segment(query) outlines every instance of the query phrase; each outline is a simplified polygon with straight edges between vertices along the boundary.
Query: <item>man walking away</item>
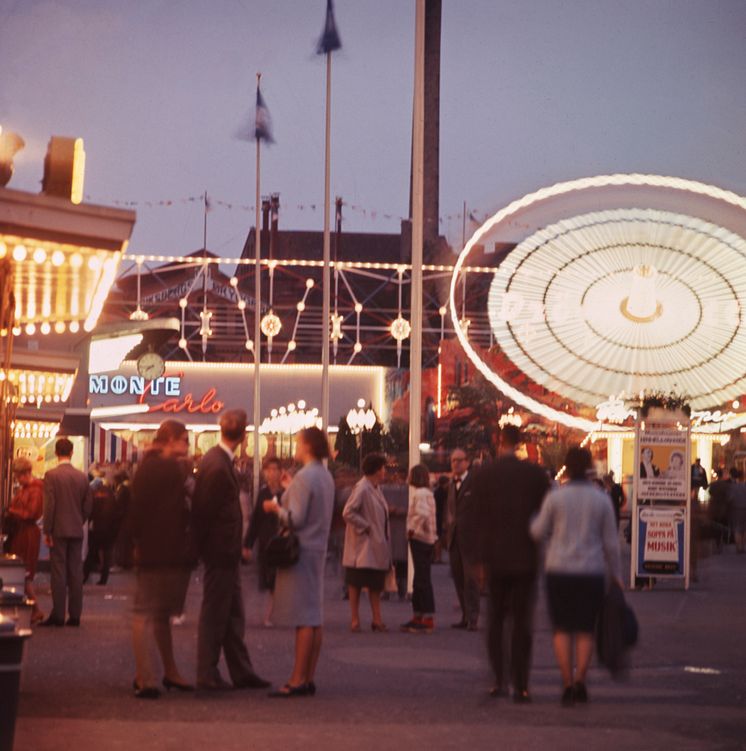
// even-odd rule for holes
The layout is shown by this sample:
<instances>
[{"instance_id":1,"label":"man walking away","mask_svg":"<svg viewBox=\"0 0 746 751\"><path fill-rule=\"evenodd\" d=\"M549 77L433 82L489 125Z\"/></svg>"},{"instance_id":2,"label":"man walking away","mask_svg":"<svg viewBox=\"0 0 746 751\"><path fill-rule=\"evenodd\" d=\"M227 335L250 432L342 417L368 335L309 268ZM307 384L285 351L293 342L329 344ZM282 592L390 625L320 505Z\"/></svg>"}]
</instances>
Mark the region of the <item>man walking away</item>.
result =
<instances>
[{"instance_id":1,"label":"man walking away","mask_svg":"<svg viewBox=\"0 0 746 751\"><path fill-rule=\"evenodd\" d=\"M489 575L489 597L490 601L488 647L489 657L495 677L495 685L489 694L495 697L507 692L503 661L503 630L507 615L511 614L511 679L516 703L530 702L528 687L532 644L532 623L535 600L535 586L538 564L537 548L529 533L530 519L540 508L549 486L547 475L539 466L516 457L516 451L522 440L519 429L511 424L501 429L499 459L483 466L475 475L473 482L474 506L482 536L482 553Z\"/></svg>"},{"instance_id":2,"label":"man walking away","mask_svg":"<svg viewBox=\"0 0 746 751\"><path fill-rule=\"evenodd\" d=\"M202 692L225 690L231 687L221 676L217 666L222 649L234 688L267 688L270 684L255 673L244 639L245 618L240 575L243 520L239 497L239 481L234 465L234 451L243 441L247 423L246 413L242 410L228 410L220 416L221 442L206 453L199 466L192 504L192 527L196 551L205 565L203 598L198 628L197 689Z\"/></svg>"},{"instance_id":3,"label":"man walking away","mask_svg":"<svg viewBox=\"0 0 746 751\"><path fill-rule=\"evenodd\" d=\"M480 604L480 586L479 575L480 571L478 527L474 526L475 516L471 507L473 501L472 492L472 474L466 452L462 449L456 448L451 455L452 477L448 487L447 510L447 547L453 579L462 613L459 621L451 626L460 629L477 630Z\"/></svg>"},{"instance_id":4,"label":"man walking away","mask_svg":"<svg viewBox=\"0 0 746 751\"><path fill-rule=\"evenodd\" d=\"M45 626L79 626L82 611L83 589L83 563L82 558L83 526L92 509L92 494L86 475L72 466L73 444L67 437L56 440L55 449L58 465L46 473L44 479L44 500L43 529L46 543L50 549L51 581L53 608L48 618L39 625ZM69 617L65 622L66 611Z\"/></svg>"}]
</instances>

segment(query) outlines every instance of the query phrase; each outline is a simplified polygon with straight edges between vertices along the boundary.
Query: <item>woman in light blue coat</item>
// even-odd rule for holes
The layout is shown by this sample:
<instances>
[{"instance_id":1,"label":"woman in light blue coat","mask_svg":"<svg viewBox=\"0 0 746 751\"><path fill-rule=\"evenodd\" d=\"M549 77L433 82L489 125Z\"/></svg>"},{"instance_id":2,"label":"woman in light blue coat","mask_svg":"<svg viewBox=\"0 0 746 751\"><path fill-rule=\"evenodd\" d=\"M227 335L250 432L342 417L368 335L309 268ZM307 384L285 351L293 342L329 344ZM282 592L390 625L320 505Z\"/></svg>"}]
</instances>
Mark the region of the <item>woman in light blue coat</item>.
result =
<instances>
[{"instance_id":1,"label":"woman in light blue coat","mask_svg":"<svg viewBox=\"0 0 746 751\"><path fill-rule=\"evenodd\" d=\"M282 498L282 507L274 500L263 501L266 513L276 513L282 524L287 525L290 517L299 542L300 554L298 562L292 567L278 569L275 586L274 615L276 622L296 627L294 668L288 683L269 696L284 698L313 695L316 689L314 679L322 642L324 568L334 505L334 480L321 462L330 455L326 433L312 426L299 433L296 446L296 458L303 466L289 484Z\"/></svg>"}]
</instances>

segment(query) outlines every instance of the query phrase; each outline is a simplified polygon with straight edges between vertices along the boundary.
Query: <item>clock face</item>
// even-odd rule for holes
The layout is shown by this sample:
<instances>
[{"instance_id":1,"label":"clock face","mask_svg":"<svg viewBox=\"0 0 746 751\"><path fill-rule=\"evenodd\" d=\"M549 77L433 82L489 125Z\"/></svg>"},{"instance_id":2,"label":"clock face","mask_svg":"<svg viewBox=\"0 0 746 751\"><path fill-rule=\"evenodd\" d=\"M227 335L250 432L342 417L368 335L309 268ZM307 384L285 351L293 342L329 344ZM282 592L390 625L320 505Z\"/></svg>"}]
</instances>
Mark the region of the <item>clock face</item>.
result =
<instances>
[{"instance_id":1,"label":"clock face","mask_svg":"<svg viewBox=\"0 0 746 751\"><path fill-rule=\"evenodd\" d=\"M140 376L148 380L153 380L162 376L165 370L165 364L163 359L158 353L152 352L147 352L140 357L137 362L137 370Z\"/></svg>"}]
</instances>

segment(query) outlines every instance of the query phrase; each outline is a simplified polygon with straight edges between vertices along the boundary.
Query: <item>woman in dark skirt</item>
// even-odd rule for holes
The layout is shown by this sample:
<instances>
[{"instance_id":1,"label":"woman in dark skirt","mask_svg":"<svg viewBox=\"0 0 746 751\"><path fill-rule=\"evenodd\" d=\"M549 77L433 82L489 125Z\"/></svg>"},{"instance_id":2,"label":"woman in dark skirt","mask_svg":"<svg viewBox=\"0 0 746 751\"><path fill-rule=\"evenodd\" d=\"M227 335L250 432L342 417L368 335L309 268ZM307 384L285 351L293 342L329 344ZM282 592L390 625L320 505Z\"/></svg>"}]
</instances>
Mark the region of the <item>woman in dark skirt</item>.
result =
<instances>
[{"instance_id":1,"label":"woman in dark skirt","mask_svg":"<svg viewBox=\"0 0 746 751\"><path fill-rule=\"evenodd\" d=\"M535 540L546 539L546 580L549 611L553 627L553 645L563 682L562 705L587 702L586 676L593 649L593 636L605 593L605 577L607 572L623 589L617 530L613 508L606 494L586 478L593 464L589 450L573 447L568 452L565 462L569 483L549 492L538 515L531 524L531 533ZM573 651L576 666L573 674Z\"/></svg>"},{"instance_id":2,"label":"woman in dark skirt","mask_svg":"<svg viewBox=\"0 0 746 751\"><path fill-rule=\"evenodd\" d=\"M265 484L259 490L249 524L243 547L243 558L247 561L251 559L252 548L257 544L257 563L259 586L260 591L269 593L267 605L263 621L265 628L273 625L271 620L273 605L273 595L275 587L276 569L268 564L266 558L266 548L270 541L277 533L279 526L277 514L265 512L263 502L275 499L278 503L283 491L281 480L282 469L280 460L276 457L269 457L264 460L263 467L263 473Z\"/></svg>"},{"instance_id":3,"label":"woman in dark skirt","mask_svg":"<svg viewBox=\"0 0 746 751\"><path fill-rule=\"evenodd\" d=\"M389 519L388 505L380 488L385 476L386 458L380 454L369 454L364 458L362 466L364 476L355 486L342 514L346 524L343 564L345 568L351 611L351 630L355 632L360 630L359 602L362 589L368 590L372 614L372 631L381 632L388 630L381 618L380 597L385 585L385 578L391 566Z\"/></svg>"}]
</instances>

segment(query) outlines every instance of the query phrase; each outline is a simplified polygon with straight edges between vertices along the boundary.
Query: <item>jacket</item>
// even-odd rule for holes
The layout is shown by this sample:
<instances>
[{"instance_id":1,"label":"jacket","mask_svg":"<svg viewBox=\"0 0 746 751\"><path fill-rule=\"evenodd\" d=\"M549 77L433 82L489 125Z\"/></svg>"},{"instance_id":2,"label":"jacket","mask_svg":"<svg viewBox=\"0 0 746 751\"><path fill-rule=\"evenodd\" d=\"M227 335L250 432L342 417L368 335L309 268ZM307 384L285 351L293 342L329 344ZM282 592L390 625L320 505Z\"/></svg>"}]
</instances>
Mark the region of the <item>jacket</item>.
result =
<instances>
[{"instance_id":1,"label":"jacket","mask_svg":"<svg viewBox=\"0 0 746 751\"><path fill-rule=\"evenodd\" d=\"M428 487L414 488L410 496L407 520L407 532L411 534L413 539L432 545L437 541L437 530L435 500L432 492Z\"/></svg>"},{"instance_id":2,"label":"jacket","mask_svg":"<svg viewBox=\"0 0 746 751\"><path fill-rule=\"evenodd\" d=\"M92 505L92 495L90 486L86 475L72 466L69 462L63 461L44 475L44 499L43 530L46 535L64 538L83 538L83 524L91 515Z\"/></svg>"},{"instance_id":3,"label":"jacket","mask_svg":"<svg viewBox=\"0 0 746 751\"><path fill-rule=\"evenodd\" d=\"M219 445L209 450L204 456L199 466L192 503L192 536L195 554L208 565L230 568L239 564L241 557L243 520L239 497L239 481L232 462L225 450Z\"/></svg>"},{"instance_id":4,"label":"jacket","mask_svg":"<svg viewBox=\"0 0 746 751\"><path fill-rule=\"evenodd\" d=\"M479 545L480 537L476 519L472 489L474 470L469 469L457 492L455 480L451 479L448 486L446 532L446 546L449 551L457 546L464 558L472 560L477 560L479 556Z\"/></svg>"},{"instance_id":5,"label":"jacket","mask_svg":"<svg viewBox=\"0 0 746 751\"><path fill-rule=\"evenodd\" d=\"M135 544L137 565L141 567L178 567L187 565L189 560L188 539L187 533L189 520L183 471L177 460L164 457L158 449L146 453L139 465L133 479L127 521L127 525Z\"/></svg>"},{"instance_id":6,"label":"jacket","mask_svg":"<svg viewBox=\"0 0 746 751\"><path fill-rule=\"evenodd\" d=\"M480 532L480 558L494 573L515 574L530 574L538 569L538 548L529 531L531 518L538 512L549 486L547 475L540 467L528 461L524 461L513 455L506 455L480 467L476 473L472 484L473 506L476 516L475 526Z\"/></svg>"},{"instance_id":7,"label":"jacket","mask_svg":"<svg viewBox=\"0 0 746 751\"><path fill-rule=\"evenodd\" d=\"M343 558L343 566L350 568L367 568L379 570L389 570L391 563L391 557L389 543L389 519L388 506L381 490L374 485L364 476L354 487L351 495L344 508L343 515L346 525Z\"/></svg>"}]
</instances>

